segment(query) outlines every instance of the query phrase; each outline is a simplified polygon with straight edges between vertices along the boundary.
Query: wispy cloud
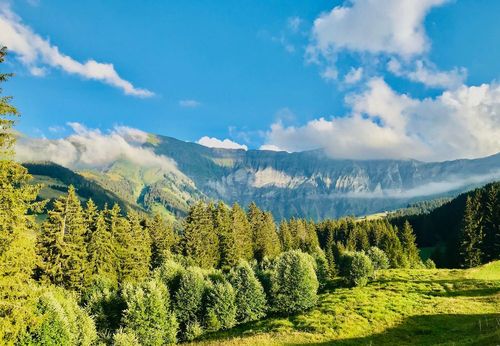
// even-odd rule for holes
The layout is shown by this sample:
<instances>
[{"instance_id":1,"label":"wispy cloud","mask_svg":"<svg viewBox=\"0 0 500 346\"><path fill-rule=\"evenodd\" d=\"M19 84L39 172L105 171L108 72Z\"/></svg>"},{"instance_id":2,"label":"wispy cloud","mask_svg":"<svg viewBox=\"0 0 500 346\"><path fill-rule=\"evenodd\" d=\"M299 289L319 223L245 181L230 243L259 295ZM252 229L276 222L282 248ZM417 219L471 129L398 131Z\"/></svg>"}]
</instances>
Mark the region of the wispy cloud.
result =
<instances>
[{"instance_id":1,"label":"wispy cloud","mask_svg":"<svg viewBox=\"0 0 500 346\"><path fill-rule=\"evenodd\" d=\"M185 99L179 101L179 106L183 108L197 108L201 106L201 102L198 101L193 99Z\"/></svg>"},{"instance_id":2,"label":"wispy cloud","mask_svg":"<svg viewBox=\"0 0 500 346\"><path fill-rule=\"evenodd\" d=\"M122 90L127 95L139 97L152 97L154 93L146 89L137 88L130 82L120 77L111 63L101 63L91 59L83 63L76 60L71 57L60 52L59 48L37 34L28 26L22 22L21 18L11 11L7 4L0 4L0 42L17 55L19 59L29 70L33 75L41 77L46 74L48 67L57 68L67 73L77 75L84 78L99 81Z\"/></svg>"}]
</instances>

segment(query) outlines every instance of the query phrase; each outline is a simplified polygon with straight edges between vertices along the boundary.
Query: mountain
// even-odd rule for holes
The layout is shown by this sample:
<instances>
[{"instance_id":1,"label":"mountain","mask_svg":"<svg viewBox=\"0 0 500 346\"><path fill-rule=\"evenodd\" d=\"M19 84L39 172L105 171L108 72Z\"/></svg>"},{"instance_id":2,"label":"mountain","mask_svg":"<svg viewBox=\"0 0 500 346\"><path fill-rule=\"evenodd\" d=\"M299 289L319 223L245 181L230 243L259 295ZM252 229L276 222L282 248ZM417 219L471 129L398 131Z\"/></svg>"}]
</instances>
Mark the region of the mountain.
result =
<instances>
[{"instance_id":1,"label":"mountain","mask_svg":"<svg viewBox=\"0 0 500 346\"><path fill-rule=\"evenodd\" d=\"M169 137L156 135L142 145L158 155L173 160L173 165L166 167L149 167L121 158L103 167L77 169L82 176L132 204L178 216L183 216L191 203L198 199L222 200L230 204L237 202L243 206L255 201L261 208L272 211L278 219L299 216L317 219L339 217L345 215L365 215L405 207L409 204L422 200L454 196L464 191L500 178L500 154L478 159L427 163L414 160L348 160L332 159L322 150L292 153L256 150L244 150L211 148Z\"/></svg>"},{"instance_id":2,"label":"mountain","mask_svg":"<svg viewBox=\"0 0 500 346\"><path fill-rule=\"evenodd\" d=\"M42 188L39 194L39 199L47 199L52 201L62 194L67 192L68 186L72 185L76 188L78 196L83 203L91 197L98 207L103 208L106 204L110 206L116 203L124 210L133 209L141 209L140 206L127 202L112 192L105 189L99 184L80 175L67 168L51 162L28 162L22 164L33 177L32 184L40 184Z\"/></svg>"}]
</instances>

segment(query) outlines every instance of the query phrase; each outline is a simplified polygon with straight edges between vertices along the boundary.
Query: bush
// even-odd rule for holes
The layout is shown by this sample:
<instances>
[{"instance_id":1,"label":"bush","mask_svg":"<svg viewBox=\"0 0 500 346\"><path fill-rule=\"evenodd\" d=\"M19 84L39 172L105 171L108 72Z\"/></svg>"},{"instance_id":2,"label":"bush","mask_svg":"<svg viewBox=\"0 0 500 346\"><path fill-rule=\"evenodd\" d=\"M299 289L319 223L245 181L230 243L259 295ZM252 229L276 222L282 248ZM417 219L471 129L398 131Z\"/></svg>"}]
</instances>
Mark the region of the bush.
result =
<instances>
[{"instance_id":1,"label":"bush","mask_svg":"<svg viewBox=\"0 0 500 346\"><path fill-rule=\"evenodd\" d=\"M186 325L184 333L184 339L187 341L191 341L197 338L203 334L203 329L200 324L199 322L190 322Z\"/></svg>"},{"instance_id":2,"label":"bush","mask_svg":"<svg viewBox=\"0 0 500 346\"><path fill-rule=\"evenodd\" d=\"M321 249L317 249L312 255L314 259L315 263L315 270L316 274L319 284L319 288L320 290L324 289L327 284L329 279L331 279L333 275L331 273L328 262L324 253Z\"/></svg>"},{"instance_id":3,"label":"bush","mask_svg":"<svg viewBox=\"0 0 500 346\"><path fill-rule=\"evenodd\" d=\"M170 301L168 291L164 284L157 280L151 280L139 285L130 285L126 286L123 293L127 308L124 312L123 323L125 333L133 333L144 345L162 345L175 343L178 325L174 315L169 308Z\"/></svg>"},{"instance_id":4,"label":"bush","mask_svg":"<svg viewBox=\"0 0 500 346\"><path fill-rule=\"evenodd\" d=\"M228 329L235 325L236 319L236 314L235 295L233 287L227 282L221 282L217 282L208 284L206 289L204 307L205 312L204 315L205 326L208 331L216 331L220 329Z\"/></svg>"},{"instance_id":5,"label":"bush","mask_svg":"<svg viewBox=\"0 0 500 346\"><path fill-rule=\"evenodd\" d=\"M271 276L271 295L273 308L275 312L286 314L291 314L303 311L312 307L317 304L317 293L319 285L314 268L314 259L309 255L295 249L294 251L284 252L277 258L274 269Z\"/></svg>"},{"instance_id":6,"label":"bush","mask_svg":"<svg viewBox=\"0 0 500 346\"><path fill-rule=\"evenodd\" d=\"M113 339L113 346L139 346L140 344L135 334L131 332L124 332L123 330L119 330L114 334Z\"/></svg>"},{"instance_id":7,"label":"bush","mask_svg":"<svg viewBox=\"0 0 500 346\"><path fill-rule=\"evenodd\" d=\"M354 257L355 252L345 251L340 255L339 260L339 266L338 264L339 270L339 275L345 278L347 278L349 275L350 270L352 265L352 261Z\"/></svg>"},{"instance_id":8,"label":"bush","mask_svg":"<svg viewBox=\"0 0 500 346\"><path fill-rule=\"evenodd\" d=\"M205 283L203 273L199 268L193 267L189 267L180 274L178 287L174 295L174 310L183 331L187 331L187 326L196 322L200 323L201 319L203 294L205 289Z\"/></svg>"},{"instance_id":9,"label":"bush","mask_svg":"<svg viewBox=\"0 0 500 346\"><path fill-rule=\"evenodd\" d=\"M82 299L83 304L88 312L94 319L98 331L106 333L117 329L119 325L121 317L121 311L125 308L124 303L119 294L117 288L112 281L106 278L95 278L93 282L89 288L84 291Z\"/></svg>"},{"instance_id":10,"label":"bush","mask_svg":"<svg viewBox=\"0 0 500 346\"><path fill-rule=\"evenodd\" d=\"M50 345L91 345L97 340L97 335L94 323L90 316L81 308L78 305L75 298L66 290L59 288L50 288L42 293L39 298L37 306L37 312L40 316L41 323L33 328L29 334L23 337L21 344Z\"/></svg>"},{"instance_id":11,"label":"bush","mask_svg":"<svg viewBox=\"0 0 500 346\"><path fill-rule=\"evenodd\" d=\"M242 261L237 267L233 268L229 274L229 279L235 291L236 314L236 318L239 323L243 323L257 320L265 316L266 312L266 298L263 287L255 275L253 270L247 262Z\"/></svg>"},{"instance_id":12,"label":"bush","mask_svg":"<svg viewBox=\"0 0 500 346\"><path fill-rule=\"evenodd\" d=\"M350 263L350 267L347 279L350 284L356 286L364 286L367 284L368 280L373 274L373 266L371 261L369 257L363 252L355 252Z\"/></svg>"},{"instance_id":13,"label":"bush","mask_svg":"<svg viewBox=\"0 0 500 346\"><path fill-rule=\"evenodd\" d=\"M171 259L166 259L159 267L154 270L153 276L162 281L166 285L172 295L176 291L178 287L179 281L181 275L184 270L183 266L177 262Z\"/></svg>"},{"instance_id":14,"label":"bush","mask_svg":"<svg viewBox=\"0 0 500 346\"><path fill-rule=\"evenodd\" d=\"M434 261L430 258L428 258L424 263L425 268L430 269L435 269L436 267L436 265Z\"/></svg>"},{"instance_id":15,"label":"bush","mask_svg":"<svg viewBox=\"0 0 500 346\"><path fill-rule=\"evenodd\" d=\"M377 247L371 247L368 252L367 254L371 261L373 265L373 269L376 270L385 269L389 268L389 260L385 252Z\"/></svg>"}]
</instances>

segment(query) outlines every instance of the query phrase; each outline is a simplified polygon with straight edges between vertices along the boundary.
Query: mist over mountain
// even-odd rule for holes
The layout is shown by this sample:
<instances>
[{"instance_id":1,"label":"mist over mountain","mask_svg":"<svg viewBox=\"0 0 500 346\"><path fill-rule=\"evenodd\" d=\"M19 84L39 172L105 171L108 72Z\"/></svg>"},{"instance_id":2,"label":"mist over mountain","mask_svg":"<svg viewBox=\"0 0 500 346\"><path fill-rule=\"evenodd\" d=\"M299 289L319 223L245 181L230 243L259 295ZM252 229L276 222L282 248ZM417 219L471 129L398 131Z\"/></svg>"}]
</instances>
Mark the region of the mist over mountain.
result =
<instances>
[{"instance_id":1,"label":"mist over mountain","mask_svg":"<svg viewBox=\"0 0 500 346\"><path fill-rule=\"evenodd\" d=\"M184 215L190 205L197 199L222 200L229 204L238 203L245 206L254 200L260 207L271 211L278 219L297 216L315 219L332 218L348 215L364 215L404 207L411 202L445 196L452 196L476 186L500 179L500 154L483 158L440 162L423 162L415 160L355 160L333 159L323 150L290 153L273 151L211 148L165 136L145 134L141 131L124 127L117 128L106 134L75 125L76 134L60 140L34 139L23 139L18 146L19 158L23 161L49 160L77 171L85 178L98 184L133 205L178 216Z\"/></svg>"}]
</instances>

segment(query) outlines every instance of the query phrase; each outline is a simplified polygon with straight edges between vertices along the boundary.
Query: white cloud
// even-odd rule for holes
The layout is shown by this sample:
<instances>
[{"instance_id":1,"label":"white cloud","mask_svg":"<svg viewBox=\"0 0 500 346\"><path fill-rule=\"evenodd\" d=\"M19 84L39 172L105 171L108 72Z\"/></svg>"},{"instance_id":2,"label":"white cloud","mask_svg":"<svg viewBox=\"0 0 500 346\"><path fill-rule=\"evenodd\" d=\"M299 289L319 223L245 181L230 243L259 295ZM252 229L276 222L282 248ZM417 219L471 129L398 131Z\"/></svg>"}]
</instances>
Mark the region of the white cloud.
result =
<instances>
[{"instance_id":1,"label":"white cloud","mask_svg":"<svg viewBox=\"0 0 500 346\"><path fill-rule=\"evenodd\" d=\"M324 80L329 81L333 81L337 79L338 75L338 71L334 68L330 66L328 66L322 71L321 76Z\"/></svg>"},{"instance_id":2,"label":"white cloud","mask_svg":"<svg viewBox=\"0 0 500 346\"><path fill-rule=\"evenodd\" d=\"M429 45L423 24L426 14L434 7L444 4L447 0L353 0L347 2L342 6L337 6L327 13L323 14L315 20L312 32L313 40L310 46L310 52L328 57L343 49L358 52L367 52L376 54L383 53L393 54L407 58L413 56L422 54L428 50Z\"/></svg>"},{"instance_id":3,"label":"white cloud","mask_svg":"<svg viewBox=\"0 0 500 346\"><path fill-rule=\"evenodd\" d=\"M446 91L437 97L420 100L396 93L382 79L376 78L368 82L366 90L362 94L350 96L346 99L353 111L345 116L328 119L320 118L298 127L292 126L287 127L279 122L273 124L267 133L265 146L275 146L288 151L297 151L323 148L333 157L359 159L412 158L430 161L480 157L494 154L500 151L500 84L485 84L478 86L462 86L451 91Z\"/></svg>"},{"instance_id":4,"label":"white cloud","mask_svg":"<svg viewBox=\"0 0 500 346\"><path fill-rule=\"evenodd\" d=\"M361 67L357 68L351 68L351 70L346 74L344 78L344 82L348 84L353 84L358 82L362 79L363 75L363 68Z\"/></svg>"},{"instance_id":5,"label":"white cloud","mask_svg":"<svg viewBox=\"0 0 500 346\"><path fill-rule=\"evenodd\" d=\"M23 162L30 161L51 161L70 168L98 167L103 168L120 159L126 159L138 165L146 167L156 167L171 172L178 172L175 161L162 155L157 155L149 148L141 147L147 140L148 134L140 130L127 127L117 127L106 133L96 129L90 129L79 123L67 123L73 132L69 137L52 140L41 138L34 139L30 138L20 138L16 146L17 159Z\"/></svg>"},{"instance_id":6,"label":"white cloud","mask_svg":"<svg viewBox=\"0 0 500 346\"><path fill-rule=\"evenodd\" d=\"M213 148L234 149L239 149L248 150L248 146L240 144L228 139L221 140L214 137L212 137L204 136L197 141L198 144L208 147Z\"/></svg>"},{"instance_id":7,"label":"white cloud","mask_svg":"<svg viewBox=\"0 0 500 346\"><path fill-rule=\"evenodd\" d=\"M412 69L407 67L403 67L402 63L396 59L391 59L388 63L387 69L397 76L405 77L412 81L421 83L429 87L449 89L453 89L463 85L468 73L465 68L455 68L449 71L439 71L434 64L420 60L416 60L414 64L416 68Z\"/></svg>"},{"instance_id":8,"label":"white cloud","mask_svg":"<svg viewBox=\"0 0 500 346\"><path fill-rule=\"evenodd\" d=\"M191 99L186 99L184 100L180 100L179 102L179 106L183 108L196 108L202 105L201 104L199 101Z\"/></svg>"},{"instance_id":9,"label":"white cloud","mask_svg":"<svg viewBox=\"0 0 500 346\"><path fill-rule=\"evenodd\" d=\"M259 150L276 151L286 151L275 145L269 144L265 144L260 146Z\"/></svg>"},{"instance_id":10,"label":"white cloud","mask_svg":"<svg viewBox=\"0 0 500 346\"><path fill-rule=\"evenodd\" d=\"M31 73L36 76L43 76L47 72L46 67L51 67L60 69L70 74L74 74L87 79L97 80L122 90L125 94L140 97L149 97L154 95L151 91L134 87L130 82L121 78L115 70L113 65L108 63L100 63L92 59L82 63L60 52L58 47L51 44L48 40L44 39L21 21L19 17L10 10L6 4L0 6L0 41L11 51L17 54L20 61L27 66Z\"/></svg>"}]
</instances>

